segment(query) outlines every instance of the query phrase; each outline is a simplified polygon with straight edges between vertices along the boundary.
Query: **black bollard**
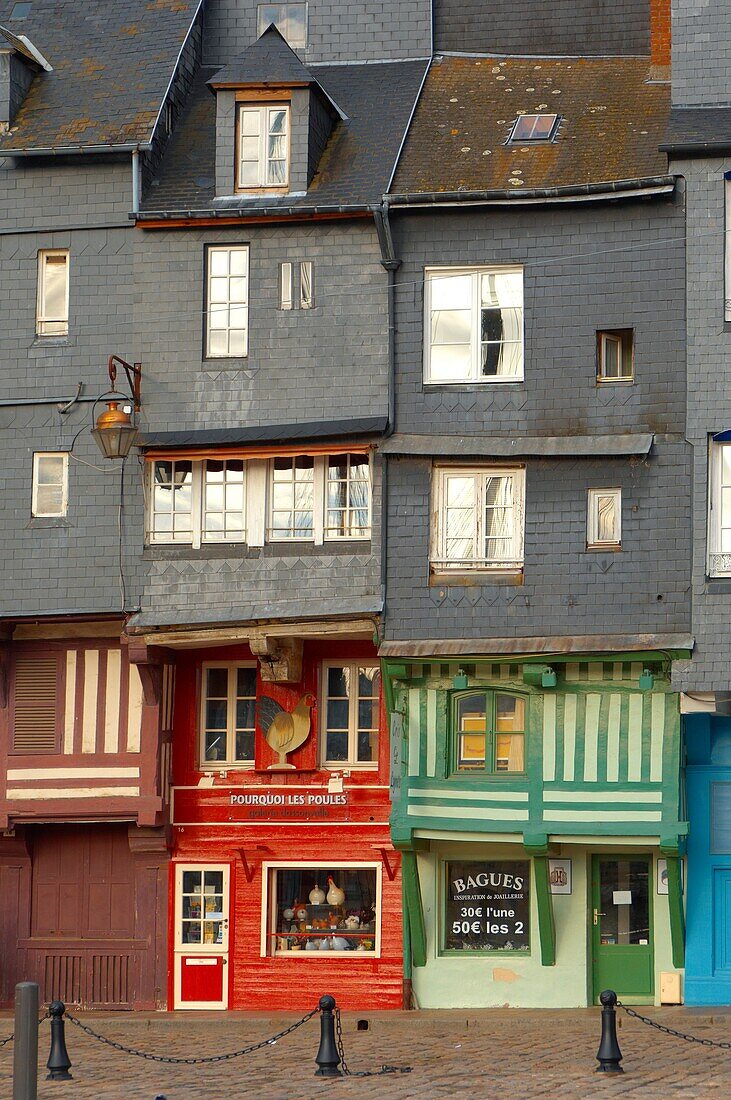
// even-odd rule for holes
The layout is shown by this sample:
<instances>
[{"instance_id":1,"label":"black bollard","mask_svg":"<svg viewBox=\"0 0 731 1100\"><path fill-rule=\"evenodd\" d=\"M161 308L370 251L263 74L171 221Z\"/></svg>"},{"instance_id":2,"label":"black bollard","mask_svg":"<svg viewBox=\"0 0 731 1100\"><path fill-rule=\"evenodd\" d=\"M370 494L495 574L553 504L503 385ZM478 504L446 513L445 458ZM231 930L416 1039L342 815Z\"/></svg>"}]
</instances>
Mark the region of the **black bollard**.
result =
<instances>
[{"instance_id":1,"label":"black bollard","mask_svg":"<svg viewBox=\"0 0 731 1100\"><path fill-rule=\"evenodd\" d=\"M622 1055L617 1038L615 1007L617 1003L617 994L612 990L605 990L600 995L600 1001L602 1005L600 1045L596 1056L599 1064L595 1072L616 1073L625 1072L619 1063L622 1059Z\"/></svg>"},{"instance_id":2,"label":"black bollard","mask_svg":"<svg viewBox=\"0 0 731 1100\"><path fill-rule=\"evenodd\" d=\"M318 1067L315 1076L336 1077L342 1076L339 1066L340 1060L335 1040L334 1011L336 1004L335 998L330 995L323 995L319 1002L321 1026L320 1042L315 1061Z\"/></svg>"},{"instance_id":3,"label":"black bollard","mask_svg":"<svg viewBox=\"0 0 731 1100\"><path fill-rule=\"evenodd\" d=\"M49 1072L45 1080L71 1080L72 1076L69 1071L71 1064L65 1041L65 1025L63 1017L65 1012L65 1004L61 1001L53 1001L49 1008L51 1019L51 1047L49 1057L46 1064Z\"/></svg>"}]
</instances>

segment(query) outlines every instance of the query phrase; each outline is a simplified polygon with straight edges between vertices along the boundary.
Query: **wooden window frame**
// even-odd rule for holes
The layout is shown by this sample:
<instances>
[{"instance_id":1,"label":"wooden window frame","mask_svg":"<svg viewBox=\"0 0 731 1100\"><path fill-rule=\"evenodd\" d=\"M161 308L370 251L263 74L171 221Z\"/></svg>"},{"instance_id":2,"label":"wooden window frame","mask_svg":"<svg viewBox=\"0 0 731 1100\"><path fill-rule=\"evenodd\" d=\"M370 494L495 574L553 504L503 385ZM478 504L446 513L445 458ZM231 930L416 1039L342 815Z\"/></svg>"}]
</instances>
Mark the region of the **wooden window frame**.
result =
<instances>
[{"instance_id":1,"label":"wooden window frame","mask_svg":"<svg viewBox=\"0 0 731 1100\"><path fill-rule=\"evenodd\" d=\"M368 459L369 478L368 483L368 521L365 534L352 534L350 529L346 534L336 534L328 533L327 520L327 496L328 474L331 459L343 459L344 453L339 453L332 456L328 454L302 457L313 457L313 524L312 533L303 536L293 535L275 535L273 521L273 483L274 459L270 459L267 475L267 525L266 538L268 543L285 544L300 542L322 545L326 542L363 542L370 541L372 534L373 483L372 478L372 462ZM281 456L289 458L294 462L298 456ZM351 452L362 458L362 452L357 452Z\"/></svg>"},{"instance_id":2,"label":"wooden window frame","mask_svg":"<svg viewBox=\"0 0 731 1100\"><path fill-rule=\"evenodd\" d=\"M67 336L69 331L69 295L70 273L70 249L43 249L38 251L37 301L36 310L36 337L43 339ZM46 284L45 280L46 264L48 260L57 257L64 257L65 263L65 287L63 315L59 317L48 317L46 310ZM54 331L46 330L46 326L55 326Z\"/></svg>"},{"instance_id":3,"label":"wooden window frame","mask_svg":"<svg viewBox=\"0 0 731 1100\"><path fill-rule=\"evenodd\" d=\"M204 246L204 279L205 297L203 358L207 360L240 360L248 357L249 345L250 264L250 248L248 243L233 243L229 244L208 244ZM244 349L242 353L235 352L219 353L211 351L210 338L212 329L210 322L213 305L211 301L211 280L216 277L211 272L211 256L216 253L231 253L237 251L244 252L246 256L246 271L244 276L232 276L229 271L227 279L235 277L244 278L246 282L246 300L239 302L234 301L229 297L226 308L237 307L245 310ZM224 330L228 333L235 331L229 326ZM230 342L229 336L226 342Z\"/></svg>"},{"instance_id":4,"label":"wooden window frame","mask_svg":"<svg viewBox=\"0 0 731 1100\"><path fill-rule=\"evenodd\" d=\"M236 94L234 169L234 189L237 194L286 194L290 191L292 142L291 127L292 120L291 97L262 93L245 92ZM286 109L287 123L286 178L284 184L269 184L263 182L268 161L265 145L268 134L268 124L265 132L262 128L260 136L259 181L256 185L245 185L241 183L241 117L243 110L257 110L267 118L269 109Z\"/></svg>"},{"instance_id":5,"label":"wooden window frame","mask_svg":"<svg viewBox=\"0 0 731 1100\"><path fill-rule=\"evenodd\" d=\"M432 479L432 510L430 567L433 574L461 574L477 572L520 576L524 568L525 497L526 471L524 466L458 466L440 465L433 468ZM476 554L469 559L448 559L446 552L447 535L446 512L446 487L450 477L474 478L476 485L475 519L472 538L474 547L478 548L484 541L485 490L487 479L493 477L511 477L513 481L513 547L515 554L509 559L502 560L481 558Z\"/></svg>"},{"instance_id":6,"label":"wooden window frame","mask_svg":"<svg viewBox=\"0 0 731 1100\"><path fill-rule=\"evenodd\" d=\"M372 664L365 660L324 660L321 669L320 713L321 763L323 768L331 771L352 770L366 770L377 771L379 766L381 688L375 706L376 725L375 730L376 759L371 761L361 761L357 760L358 722L358 712L361 695L357 687L360 669L371 668L381 672L378 663ZM348 758L343 761L331 760L327 758L327 706L329 698L328 689L328 671L332 668L346 668L350 670L352 683L356 684L355 698L348 696Z\"/></svg>"},{"instance_id":7,"label":"wooden window frame","mask_svg":"<svg viewBox=\"0 0 731 1100\"><path fill-rule=\"evenodd\" d=\"M587 550L617 551L622 549L622 491L620 487L613 487L609 488L588 488L587 493ZM601 540L598 533L599 529L599 520L598 511L599 499L603 496L613 496L616 502L616 521L615 532L617 537L610 540Z\"/></svg>"},{"instance_id":8,"label":"wooden window frame","mask_svg":"<svg viewBox=\"0 0 731 1100\"><path fill-rule=\"evenodd\" d=\"M630 328L612 329L597 330L596 367L597 383L601 385L626 384L634 384L634 329ZM613 343L618 349L618 357L621 372L617 377L606 376L606 350L609 343Z\"/></svg>"},{"instance_id":9,"label":"wooden window frame","mask_svg":"<svg viewBox=\"0 0 731 1100\"><path fill-rule=\"evenodd\" d=\"M198 750L200 771L207 772L226 770L242 770L251 771L255 769L256 747L256 720L254 728L254 752L250 760L237 760L235 756L236 722L235 718L237 701L236 684L238 668L257 669L257 662L242 660L237 662L217 661L204 661L201 667ZM205 718L207 697L206 684L206 670L219 668L227 670L227 717L226 740L226 760L210 761L205 759L205 743L206 723ZM255 684L255 709L257 697Z\"/></svg>"},{"instance_id":10,"label":"wooden window frame","mask_svg":"<svg viewBox=\"0 0 731 1100\"><path fill-rule=\"evenodd\" d=\"M449 702L450 760L450 775L460 777L518 778L527 776L527 749L529 714L529 696L523 693L498 687L477 687L451 692ZM524 709L523 750L523 758L524 766L522 771L501 769L497 769L496 745L498 736L496 710L497 698L500 695L522 700ZM460 700L468 697L480 695L485 701L485 764L481 767L459 768L459 744L460 732L457 728L457 708ZM522 731L514 731L516 735Z\"/></svg>"},{"instance_id":11,"label":"wooden window frame","mask_svg":"<svg viewBox=\"0 0 731 1100\"><path fill-rule=\"evenodd\" d=\"M65 451L42 451L33 453L31 508L31 515L35 518L62 518L66 516L68 511L68 467L69 453ZM62 458L61 491L61 506L59 511L40 511L38 507L39 471L40 460L44 458L58 458Z\"/></svg>"},{"instance_id":12,"label":"wooden window frame","mask_svg":"<svg viewBox=\"0 0 731 1100\"><path fill-rule=\"evenodd\" d=\"M153 459L149 461L146 480L148 500L146 510L146 541L148 545L188 546L198 550L203 545L247 545L248 523L249 515L248 462L235 456L221 455L219 459L211 456L201 459L187 457L181 454L178 459ZM243 461L243 512L244 524L242 532L235 537L215 538L204 527L206 511L206 469L208 461ZM156 532L154 502L156 465L160 462L171 462L174 468L176 462L185 462L191 464L191 538L172 538L172 532Z\"/></svg>"}]
</instances>

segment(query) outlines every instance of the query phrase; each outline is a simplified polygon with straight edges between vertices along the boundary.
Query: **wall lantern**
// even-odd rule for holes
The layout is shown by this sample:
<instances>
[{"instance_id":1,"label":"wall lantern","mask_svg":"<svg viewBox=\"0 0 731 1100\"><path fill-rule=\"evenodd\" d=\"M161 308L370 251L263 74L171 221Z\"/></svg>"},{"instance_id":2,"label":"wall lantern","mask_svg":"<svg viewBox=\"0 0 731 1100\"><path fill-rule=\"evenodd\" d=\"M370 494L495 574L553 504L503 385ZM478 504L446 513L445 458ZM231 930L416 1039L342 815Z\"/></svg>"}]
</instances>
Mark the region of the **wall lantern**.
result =
<instances>
[{"instance_id":1,"label":"wall lantern","mask_svg":"<svg viewBox=\"0 0 731 1100\"><path fill-rule=\"evenodd\" d=\"M99 400L106 400L107 407L98 417L92 434L105 457L112 459L126 457L137 437L138 430L132 419L132 412L139 412L141 405L140 397L141 385L141 363L130 364L116 355L111 355L108 361L108 371L112 389ZM129 396L115 389L118 364L125 372L131 392Z\"/></svg>"},{"instance_id":2,"label":"wall lantern","mask_svg":"<svg viewBox=\"0 0 731 1100\"><path fill-rule=\"evenodd\" d=\"M639 689L644 692L652 690L654 685L654 676L651 670L645 667L639 677Z\"/></svg>"},{"instance_id":3,"label":"wall lantern","mask_svg":"<svg viewBox=\"0 0 731 1100\"><path fill-rule=\"evenodd\" d=\"M555 688L557 684L557 675L555 670L551 666L546 666L542 668L541 677L541 686L545 688Z\"/></svg>"},{"instance_id":4,"label":"wall lantern","mask_svg":"<svg viewBox=\"0 0 731 1100\"><path fill-rule=\"evenodd\" d=\"M453 679L453 688L456 690L465 690L469 685L468 677L463 669L459 668Z\"/></svg>"},{"instance_id":5,"label":"wall lantern","mask_svg":"<svg viewBox=\"0 0 731 1100\"><path fill-rule=\"evenodd\" d=\"M550 666L537 664L527 664L523 666L523 682L529 686L548 688L556 687L557 681L557 674L554 668Z\"/></svg>"}]
</instances>

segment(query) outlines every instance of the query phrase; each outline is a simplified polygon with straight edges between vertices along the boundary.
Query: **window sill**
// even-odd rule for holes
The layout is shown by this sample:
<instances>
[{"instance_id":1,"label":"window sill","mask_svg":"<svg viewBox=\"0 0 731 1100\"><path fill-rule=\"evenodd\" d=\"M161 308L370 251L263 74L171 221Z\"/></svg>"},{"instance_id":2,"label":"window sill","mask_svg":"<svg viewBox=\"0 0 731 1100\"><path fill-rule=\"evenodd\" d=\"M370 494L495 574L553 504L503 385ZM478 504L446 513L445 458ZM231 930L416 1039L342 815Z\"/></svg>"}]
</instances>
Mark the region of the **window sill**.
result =
<instances>
[{"instance_id":1,"label":"window sill","mask_svg":"<svg viewBox=\"0 0 731 1100\"><path fill-rule=\"evenodd\" d=\"M635 378L621 378L613 379L597 377L596 382L599 388L617 386L626 387L635 385Z\"/></svg>"},{"instance_id":2,"label":"window sill","mask_svg":"<svg viewBox=\"0 0 731 1100\"><path fill-rule=\"evenodd\" d=\"M25 529L70 529L73 525L64 517L30 517L25 525Z\"/></svg>"},{"instance_id":3,"label":"window sill","mask_svg":"<svg viewBox=\"0 0 731 1100\"><path fill-rule=\"evenodd\" d=\"M706 577L704 587L704 593L711 595L731 594L731 576L726 577Z\"/></svg>"},{"instance_id":4,"label":"window sill","mask_svg":"<svg viewBox=\"0 0 731 1100\"><path fill-rule=\"evenodd\" d=\"M451 392L457 387L466 392L478 392L492 385L503 387L513 384L517 389L525 384L525 378L512 377L501 379L494 377L488 379L478 381L473 379L448 382L442 380L433 382L427 379L423 379L423 392L427 393L436 392Z\"/></svg>"},{"instance_id":5,"label":"window sill","mask_svg":"<svg viewBox=\"0 0 731 1100\"><path fill-rule=\"evenodd\" d=\"M68 335L61 336L57 335L52 336L50 335L46 336L37 334L34 338L30 346L32 348L45 348L49 349L68 346L70 343Z\"/></svg>"},{"instance_id":6,"label":"window sill","mask_svg":"<svg viewBox=\"0 0 731 1100\"><path fill-rule=\"evenodd\" d=\"M531 950L500 950L468 949L462 950L444 948L439 953L439 957L456 959L485 958L520 958L529 959L531 956Z\"/></svg>"},{"instance_id":7,"label":"window sill","mask_svg":"<svg viewBox=\"0 0 731 1100\"><path fill-rule=\"evenodd\" d=\"M362 540L339 540L316 545L311 542L294 542L268 543L263 546L250 546L244 543L210 543L196 549L187 544L175 543L148 543L142 554L142 560L149 561L185 560L202 561L209 559L232 558L257 560L262 559L288 557L317 557L323 555L351 555L361 553L370 553L371 539Z\"/></svg>"},{"instance_id":8,"label":"window sill","mask_svg":"<svg viewBox=\"0 0 731 1100\"><path fill-rule=\"evenodd\" d=\"M591 553L609 553L622 552L622 544L592 544L586 546L586 552Z\"/></svg>"},{"instance_id":9,"label":"window sill","mask_svg":"<svg viewBox=\"0 0 731 1100\"><path fill-rule=\"evenodd\" d=\"M524 582L524 570L497 572L476 571L468 573L431 573L428 583L430 587L476 587L494 585L522 586Z\"/></svg>"}]
</instances>

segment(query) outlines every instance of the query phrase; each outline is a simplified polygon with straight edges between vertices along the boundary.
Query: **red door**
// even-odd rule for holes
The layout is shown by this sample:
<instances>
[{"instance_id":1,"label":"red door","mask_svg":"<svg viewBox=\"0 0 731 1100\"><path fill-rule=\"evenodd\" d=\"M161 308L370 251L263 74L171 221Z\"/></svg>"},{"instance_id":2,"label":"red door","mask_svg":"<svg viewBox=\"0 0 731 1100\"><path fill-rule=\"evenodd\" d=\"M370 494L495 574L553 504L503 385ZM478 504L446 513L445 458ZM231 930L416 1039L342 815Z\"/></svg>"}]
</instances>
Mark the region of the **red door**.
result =
<instances>
[{"instance_id":1,"label":"red door","mask_svg":"<svg viewBox=\"0 0 731 1100\"><path fill-rule=\"evenodd\" d=\"M208 865L180 864L176 866L175 885L175 917L174 1008L228 1008L229 879L230 868L226 865Z\"/></svg>"}]
</instances>

